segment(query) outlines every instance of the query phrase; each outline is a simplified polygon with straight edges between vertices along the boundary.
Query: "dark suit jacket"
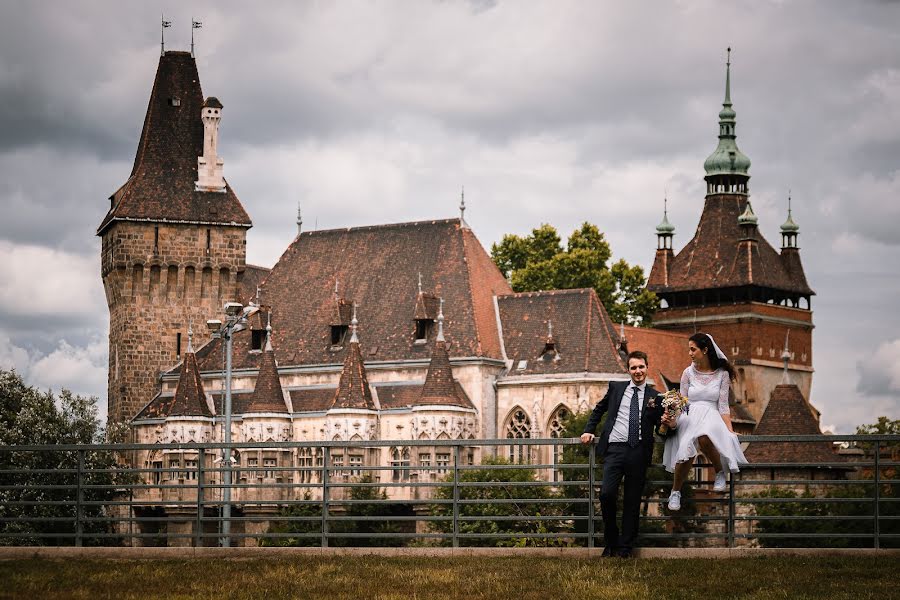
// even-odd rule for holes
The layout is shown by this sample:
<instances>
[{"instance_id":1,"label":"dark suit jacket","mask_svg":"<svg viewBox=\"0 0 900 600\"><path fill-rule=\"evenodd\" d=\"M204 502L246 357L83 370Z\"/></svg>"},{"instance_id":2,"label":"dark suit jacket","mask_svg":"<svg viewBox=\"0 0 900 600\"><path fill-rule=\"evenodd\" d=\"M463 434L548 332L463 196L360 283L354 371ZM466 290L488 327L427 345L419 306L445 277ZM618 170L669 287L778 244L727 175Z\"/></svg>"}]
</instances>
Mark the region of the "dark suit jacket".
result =
<instances>
[{"instance_id":1,"label":"dark suit jacket","mask_svg":"<svg viewBox=\"0 0 900 600\"><path fill-rule=\"evenodd\" d=\"M630 381L625 382L611 381L606 394L595 406L585 427L584 433L594 433L597 426L606 412L610 413L599 436L598 449L599 456L604 456L608 448L609 440L623 397L628 389L634 384ZM654 440L654 431L660 424L663 413L663 409L659 402L652 408L648 406L650 400L659 396L658 391L647 383L645 387L641 418L641 442L647 456L648 464L651 459Z\"/></svg>"}]
</instances>

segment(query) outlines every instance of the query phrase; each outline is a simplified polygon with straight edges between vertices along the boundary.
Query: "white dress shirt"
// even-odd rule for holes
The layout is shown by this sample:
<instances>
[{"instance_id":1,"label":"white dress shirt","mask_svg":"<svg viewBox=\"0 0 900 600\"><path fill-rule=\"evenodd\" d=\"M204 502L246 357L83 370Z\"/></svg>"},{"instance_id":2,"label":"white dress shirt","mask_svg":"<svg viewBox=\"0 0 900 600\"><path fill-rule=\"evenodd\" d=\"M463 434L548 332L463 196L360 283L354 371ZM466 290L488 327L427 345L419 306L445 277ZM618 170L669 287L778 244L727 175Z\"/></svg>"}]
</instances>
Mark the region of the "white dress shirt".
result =
<instances>
[{"instance_id":1,"label":"white dress shirt","mask_svg":"<svg viewBox=\"0 0 900 600\"><path fill-rule=\"evenodd\" d=\"M610 443L619 442L628 442L630 410L633 392L635 384L630 381L621 401L614 425L609 440ZM638 410L642 410L646 381L637 387L638 401ZM642 437L639 431L639 440Z\"/></svg>"}]
</instances>

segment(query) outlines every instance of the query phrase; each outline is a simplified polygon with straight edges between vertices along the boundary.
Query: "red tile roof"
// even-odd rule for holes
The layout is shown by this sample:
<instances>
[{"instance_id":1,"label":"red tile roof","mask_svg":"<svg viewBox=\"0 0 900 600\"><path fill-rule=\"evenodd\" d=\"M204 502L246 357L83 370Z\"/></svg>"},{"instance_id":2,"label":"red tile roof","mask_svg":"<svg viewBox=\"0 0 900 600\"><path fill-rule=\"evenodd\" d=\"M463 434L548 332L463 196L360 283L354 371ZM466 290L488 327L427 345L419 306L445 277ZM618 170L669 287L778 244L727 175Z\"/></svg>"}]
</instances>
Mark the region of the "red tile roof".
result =
<instances>
[{"instance_id":1,"label":"red tile roof","mask_svg":"<svg viewBox=\"0 0 900 600\"><path fill-rule=\"evenodd\" d=\"M361 409L375 410L375 405L369 385L358 342L350 341L337 389L335 393L330 408Z\"/></svg>"},{"instance_id":2,"label":"red tile roof","mask_svg":"<svg viewBox=\"0 0 900 600\"><path fill-rule=\"evenodd\" d=\"M641 350L647 353L649 362L648 369L659 390L667 387L666 380L678 386L685 367L690 364L687 349L689 335L656 329L625 326L624 331L629 351Z\"/></svg>"},{"instance_id":3,"label":"red tile roof","mask_svg":"<svg viewBox=\"0 0 900 600\"><path fill-rule=\"evenodd\" d=\"M791 258L788 252L784 258L756 231L754 244L743 240L745 236L738 223L738 216L746 209L747 200L745 196L732 194L708 195L695 235L677 255L669 261L668 286L663 273L658 271L664 266L662 260L656 260L650 274L648 288L657 293L753 286L806 295L815 294L807 282L798 256Z\"/></svg>"},{"instance_id":4,"label":"red tile roof","mask_svg":"<svg viewBox=\"0 0 900 600\"><path fill-rule=\"evenodd\" d=\"M245 411L249 413L274 412L287 413L287 407L285 403L276 364L275 355L271 345L268 345L263 354L262 362L250 402Z\"/></svg>"},{"instance_id":5,"label":"red tile roof","mask_svg":"<svg viewBox=\"0 0 900 600\"><path fill-rule=\"evenodd\" d=\"M228 184L224 193L194 191L197 174L197 158L203 154L203 126L200 115L204 100L194 59L188 52L167 52L160 59L131 176L112 196L113 205L98 228L98 236L116 220L135 220L221 224L250 227L252 221Z\"/></svg>"},{"instance_id":6,"label":"red tile roof","mask_svg":"<svg viewBox=\"0 0 900 600\"><path fill-rule=\"evenodd\" d=\"M775 386L765 411L754 432L755 435L822 435L814 410L808 403L796 385L782 385ZM827 462L840 462L845 458L835 453L832 444L824 434L822 442L758 442L750 443L745 451L745 456L750 462L767 463L802 462L814 463Z\"/></svg>"},{"instance_id":7,"label":"red tile roof","mask_svg":"<svg viewBox=\"0 0 900 600\"><path fill-rule=\"evenodd\" d=\"M189 352L184 355L183 366L172 403L164 416L213 416L207 403L201 378L194 352Z\"/></svg>"},{"instance_id":8,"label":"red tile roof","mask_svg":"<svg viewBox=\"0 0 900 600\"><path fill-rule=\"evenodd\" d=\"M604 373L625 373L626 369L617 351L615 329L593 288L520 293L497 297L507 358L514 362L510 375L595 372ZM555 352L546 353L548 330L548 321L552 321ZM518 369L522 361L527 361L524 369Z\"/></svg>"}]
</instances>

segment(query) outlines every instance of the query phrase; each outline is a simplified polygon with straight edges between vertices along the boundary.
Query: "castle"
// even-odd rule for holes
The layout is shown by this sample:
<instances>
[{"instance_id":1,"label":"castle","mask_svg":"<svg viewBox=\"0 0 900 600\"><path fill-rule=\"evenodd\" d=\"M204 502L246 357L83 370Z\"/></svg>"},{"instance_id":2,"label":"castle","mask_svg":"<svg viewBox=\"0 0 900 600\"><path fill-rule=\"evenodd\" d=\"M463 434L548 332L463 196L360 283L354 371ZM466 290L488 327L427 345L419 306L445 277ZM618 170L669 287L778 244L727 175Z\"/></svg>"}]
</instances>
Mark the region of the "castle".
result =
<instances>
[{"instance_id":1,"label":"castle","mask_svg":"<svg viewBox=\"0 0 900 600\"><path fill-rule=\"evenodd\" d=\"M759 233L749 198L749 160L737 149L728 68L718 147L706 162L707 196L695 237L676 255L672 246L674 230L665 216L657 231L659 243L647 286L662 300L652 329L615 327L593 289L514 293L461 214L459 218L320 231L300 231L272 269L246 264L246 233L253 223L224 176L224 161L217 153L219 123L225 110L219 99L203 96L195 61L189 53L167 51L161 55L131 176L110 198L110 207L97 232L102 238L102 276L110 313L108 404L111 421L131 421L135 441L152 444L222 441L224 341L199 339L206 320L220 317L224 302L254 303L260 309L233 339L233 441L240 442L294 441L298 448L245 451L237 457L239 477L312 484L317 474L305 471L284 476L280 468L322 466L322 448L303 447L303 442L398 440L396 447L334 449L329 463L355 476L354 466L385 465L375 477L396 482L438 477L456 459L440 440L559 437L566 416L592 408L612 381L628 379L622 352L628 346L650 350L652 378L659 387L676 385L687 362L686 336L700 329L713 333L739 369L734 398L735 424L749 431L761 419L771 394L788 371L808 399L812 372L810 289L803 274L793 219L782 225L783 247L778 254ZM136 458L137 466L154 470L155 481L190 479L198 466L212 465L217 456L185 451L150 451ZM557 452L513 445L503 452L512 460L556 464ZM148 490L147 506L187 497L191 489ZM242 489L235 500L278 500L283 491ZM475 442L458 457L470 465L480 460ZM418 488L390 487L391 497L407 498ZM409 439L434 441L434 445L404 446Z\"/></svg>"}]
</instances>

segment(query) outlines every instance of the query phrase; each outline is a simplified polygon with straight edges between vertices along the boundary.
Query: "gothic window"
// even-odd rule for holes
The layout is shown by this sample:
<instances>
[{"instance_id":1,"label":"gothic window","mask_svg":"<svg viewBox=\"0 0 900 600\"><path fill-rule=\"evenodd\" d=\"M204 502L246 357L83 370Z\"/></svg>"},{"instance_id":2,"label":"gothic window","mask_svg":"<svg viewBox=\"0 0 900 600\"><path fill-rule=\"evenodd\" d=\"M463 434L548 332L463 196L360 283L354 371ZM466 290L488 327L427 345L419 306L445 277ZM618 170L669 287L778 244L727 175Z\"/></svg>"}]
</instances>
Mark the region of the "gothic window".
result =
<instances>
[{"instance_id":1,"label":"gothic window","mask_svg":"<svg viewBox=\"0 0 900 600\"><path fill-rule=\"evenodd\" d=\"M396 482L403 481L408 481L409 477L409 472L408 468L410 463L410 455L409 448L399 448L395 447L391 449L392 481Z\"/></svg>"},{"instance_id":2,"label":"gothic window","mask_svg":"<svg viewBox=\"0 0 900 600\"><path fill-rule=\"evenodd\" d=\"M562 438L563 436L566 420L570 417L571 413L565 406L559 406L551 416L548 425L549 437L554 438ZM552 446L552 463L556 465L564 463L563 454L564 446L558 445ZM558 482L563 480L563 475L560 469L553 468L553 481Z\"/></svg>"},{"instance_id":3,"label":"gothic window","mask_svg":"<svg viewBox=\"0 0 900 600\"><path fill-rule=\"evenodd\" d=\"M531 437L531 422L524 410L520 408L516 408L512 413L506 425L506 433L505 437L508 439L526 439ZM524 445L513 445L509 447L509 460L514 463L527 463L530 459L528 448L530 447Z\"/></svg>"},{"instance_id":4,"label":"gothic window","mask_svg":"<svg viewBox=\"0 0 900 600\"><path fill-rule=\"evenodd\" d=\"M298 457L299 477L300 483L310 483L312 480L313 470L312 472L313 464L312 448L300 448L298 452Z\"/></svg>"}]
</instances>

